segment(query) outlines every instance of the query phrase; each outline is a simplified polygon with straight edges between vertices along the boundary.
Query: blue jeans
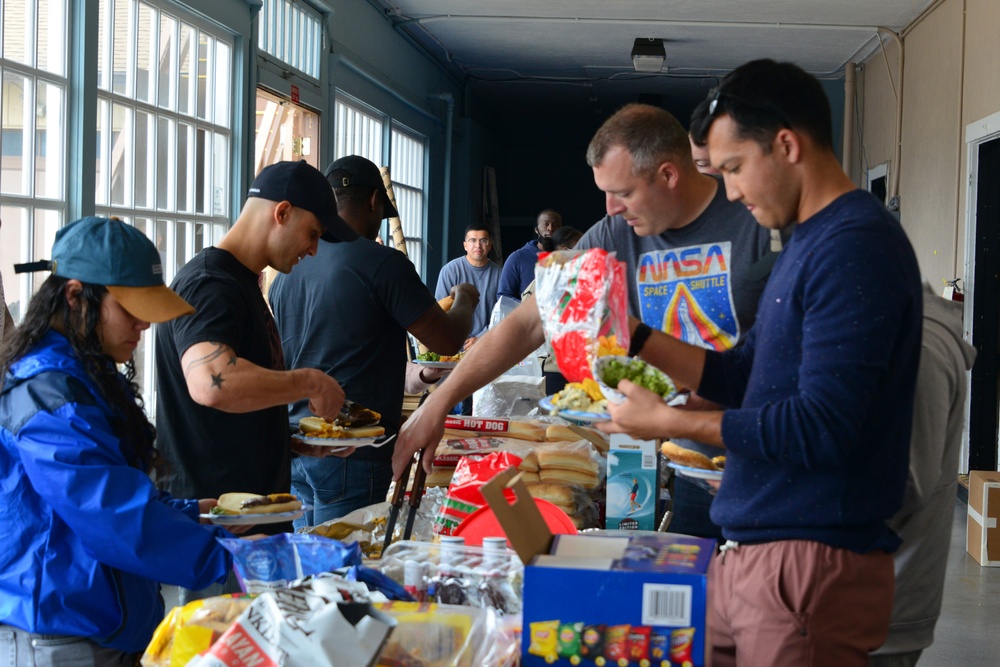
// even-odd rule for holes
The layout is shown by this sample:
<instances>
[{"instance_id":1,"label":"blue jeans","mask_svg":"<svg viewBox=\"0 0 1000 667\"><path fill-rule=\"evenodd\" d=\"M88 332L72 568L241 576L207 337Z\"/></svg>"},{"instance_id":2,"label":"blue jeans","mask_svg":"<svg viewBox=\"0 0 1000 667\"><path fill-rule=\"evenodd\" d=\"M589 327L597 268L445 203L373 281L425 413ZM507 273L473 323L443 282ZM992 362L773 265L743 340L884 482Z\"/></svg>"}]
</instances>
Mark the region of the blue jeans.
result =
<instances>
[{"instance_id":1,"label":"blue jeans","mask_svg":"<svg viewBox=\"0 0 1000 667\"><path fill-rule=\"evenodd\" d=\"M345 458L329 457L325 458L299 457L292 460L292 493L298 497L305 506L313 506L301 517L293 522L296 529L318 525L327 521L340 518L357 509L385 501L392 478L391 460L360 460L349 457Z\"/></svg>"},{"instance_id":2,"label":"blue jeans","mask_svg":"<svg viewBox=\"0 0 1000 667\"><path fill-rule=\"evenodd\" d=\"M0 624L0 667L133 667L138 665L139 654L129 654L116 649L100 646L88 638L56 635L47 635L30 633L13 626Z\"/></svg>"}]
</instances>

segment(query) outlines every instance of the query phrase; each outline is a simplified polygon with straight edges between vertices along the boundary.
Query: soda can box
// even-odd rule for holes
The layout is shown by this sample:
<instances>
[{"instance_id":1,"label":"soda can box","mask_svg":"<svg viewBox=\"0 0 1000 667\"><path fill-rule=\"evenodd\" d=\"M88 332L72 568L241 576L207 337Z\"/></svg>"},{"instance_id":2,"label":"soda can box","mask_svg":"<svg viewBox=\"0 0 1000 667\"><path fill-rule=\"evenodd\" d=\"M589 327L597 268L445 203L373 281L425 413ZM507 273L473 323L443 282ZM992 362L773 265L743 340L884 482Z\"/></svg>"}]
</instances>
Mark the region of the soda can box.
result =
<instances>
[{"instance_id":1,"label":"soda can box","mask_svg":"<svg viewBox=\"0 0 1000 667\"><path fill-rule=\"evenodd\" d=\"M648 533L614 538L584 535L556 536L550 554L538 556L525 570L522 648L523 667L595 665L601 667L700 667L706 664L707 578L715 547L715 540L665 533Z\"/></svg>"}]
</instances>

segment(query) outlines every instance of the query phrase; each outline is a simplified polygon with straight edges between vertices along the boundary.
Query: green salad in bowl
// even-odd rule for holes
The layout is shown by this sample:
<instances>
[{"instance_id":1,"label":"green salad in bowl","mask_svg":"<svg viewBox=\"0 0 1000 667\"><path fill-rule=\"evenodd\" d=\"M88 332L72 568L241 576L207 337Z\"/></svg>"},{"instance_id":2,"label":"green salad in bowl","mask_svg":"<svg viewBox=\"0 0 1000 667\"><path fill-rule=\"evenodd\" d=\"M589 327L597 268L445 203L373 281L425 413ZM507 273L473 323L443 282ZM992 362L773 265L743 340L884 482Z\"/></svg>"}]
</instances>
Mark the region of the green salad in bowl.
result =
<instances>
[{"instance_id":1,"label":"green salad in bowl","mask_svg":"<svg viewBox=\"0 0 1000 667\"><path fill-rule=\"evenodd\" d=\"M640 359L624 356L609 355L597 358L594 363L593 374L606 398L613 402L619 403L625 400L624 395L617 390L618 384L622 379L626 379L660 395L667 401L677 393L676 386L670 378L660 370Z\"/></svg>"}]
</instances>

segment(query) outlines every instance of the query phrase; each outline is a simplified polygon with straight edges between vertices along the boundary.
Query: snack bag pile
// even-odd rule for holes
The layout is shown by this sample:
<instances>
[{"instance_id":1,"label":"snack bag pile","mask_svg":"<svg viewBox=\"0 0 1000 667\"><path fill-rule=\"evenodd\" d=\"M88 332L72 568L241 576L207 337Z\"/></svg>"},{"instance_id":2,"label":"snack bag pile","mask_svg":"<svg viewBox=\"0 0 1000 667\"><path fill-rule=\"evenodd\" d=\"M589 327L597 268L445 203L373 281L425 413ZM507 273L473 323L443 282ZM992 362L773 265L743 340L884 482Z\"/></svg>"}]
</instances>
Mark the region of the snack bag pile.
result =
<instances>
[{"instance_id":1,"label":"snack bag pile","mask_svg":"<svg viewBox=\"0 0 1000 667\"><path fill-rule=\"evenodd\" d=\"M296 582L291 588L270 590L255 598L246 609L206 652L192 661L190 667L235 667L291 665L308 665L316 667L373 667L386 641L396 626L396 620L380 611L371 603L384 601L384 596L369 592L364 584L349 581L333 575L323 575Z\"/></svg>"},{"instance_id":2,"label":"snack bag pile","mask_svg":"<svg viewBox=\"0 0 1000 667\"><path fill-rule=\"evenodd\" d=\"M600 354L623 354L629 343L627 312L627 285L624 263L616 260L614 255L598 247L583 251L559 251L540 254L536 270L536 298L546 338L554 353L561 373L572 383L592 377L591 367L594 358Z\"/></svg>"},{"instance_id":3,"label":"snack bag pile","mask_svg":"<svg viewBox=\"0 0 1000 667\"><path fill-rule=\"evenodd\" d=\"M207 649L224 634L251 603L252 598L240 595L226 595L193 601L182 607L174 607L158 626L141 660L142 667L182 667Z\"/></svg>"},{"instance_id":4,"label":"snack bag pile","mask_svg":"<svg viewBox=\"0 0 1000 667\"><path fill-rule=\"evenodd\" d=\"M362 565L361 549L359 543L345 543L317 535L293 533L283 533L258 540L247 540L236 538L220 538L218 543L234 554L234 568L239 582L244 591L251 594L258 594L266 591L287 588L300 578L336 571L345 571L348 579L366 583L371 590L377 590L392 599L410 599L405 591L394 582L383 577L376 571Z\"/></svg>"}]
</instances>

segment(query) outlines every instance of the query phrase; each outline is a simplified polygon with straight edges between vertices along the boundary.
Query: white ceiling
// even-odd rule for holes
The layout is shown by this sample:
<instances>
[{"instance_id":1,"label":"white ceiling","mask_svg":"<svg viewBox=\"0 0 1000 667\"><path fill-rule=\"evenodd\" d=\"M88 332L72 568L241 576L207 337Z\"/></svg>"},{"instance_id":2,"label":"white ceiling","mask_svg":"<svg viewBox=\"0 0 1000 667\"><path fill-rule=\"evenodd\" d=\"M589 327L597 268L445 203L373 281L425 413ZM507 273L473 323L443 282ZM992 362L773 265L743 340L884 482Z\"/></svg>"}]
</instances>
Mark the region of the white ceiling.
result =
<instances>
[{"instance_id":1,"label":"white ceiling","mask_svg":"<svg viewBox=\"0 0 1000 667\"><path fill-rule=\"evenodd\" d=\"M488 104L501 111L506 105L562 113L568 108L590 108L596 113L606 113L641 94L658 96L663 106L689 108L704 96L720 76L744 62L761 57L790 60L821 78L842 78L844 63L870 55L879 46L878 27L900 32L935 0L368 0L382 10L398 31L417 43ZM630 54L635 38L656 38L665 40L666 66L661 73L641 74L633 71Z\"/></svg>"}]
</instances>

